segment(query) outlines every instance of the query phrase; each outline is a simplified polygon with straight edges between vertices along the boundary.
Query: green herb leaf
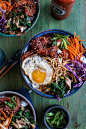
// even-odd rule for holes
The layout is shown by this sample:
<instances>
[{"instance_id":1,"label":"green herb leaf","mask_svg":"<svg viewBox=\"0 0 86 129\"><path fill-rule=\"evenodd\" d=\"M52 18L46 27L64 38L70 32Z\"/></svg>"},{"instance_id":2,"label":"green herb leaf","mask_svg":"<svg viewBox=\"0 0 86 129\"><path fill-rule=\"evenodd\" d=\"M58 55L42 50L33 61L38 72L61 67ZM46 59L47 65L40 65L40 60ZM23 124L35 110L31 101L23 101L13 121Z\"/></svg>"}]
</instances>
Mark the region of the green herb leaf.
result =
<instances>
[{"instance_id":1,"label":"green herb leaf","mask_svg":"<svg viewBox=\"0 0 86 129\"><path fill-rule=\"evenodd\" d=\"M56 112L56 113L53 118L51 122L51 124L53 124L57 118L58 115L59 117L60 111Z\"/></svg>"},{"instance_id":2,"label":"green herb leaf","mask_svg":"<svg viewBox=\"0 0 86 129\"><path fill-rule=\"evenodd\" d=\"M65 40L66 39L62 39L63 41L64 47L67 51L67 44Z\"/></svg>"},{"instance_id":3,"label":"green herb leaf","mask_svg":"<svg viewBox=\"0 0 86 129\"><path fill-rule=\"evenodd\" d=\"M52 38L52 41L59 39L57 38L59 37L56 37Z\"/></svg>"},{"instance_id":4,"label":"green herb leaf","mask_svg":"<svg viewBox=\"0 0 86 129\"><path fill-rule=\"evenodd\" d=\"M54 113L50 112L51 113L47 113L46 116L54 116Z\"/></svg>"},{"instance_id":5,"label":"green herb leaf","mask_svg":"<svg viewBox=\"0 0 86 129\"><path fill-rule=\"evenodd\" d=\"M58 34L57 33L53 35L55 36L52 38L52 43L53 41L52 47L54 44L55 46L57 42L56 41L57 39L61 39L62 40L61 47L62 48L67 50L67 44L70 45L72 45L68 42L67 38L68 40L69 35L66 35Z\"/></svg>"},{"instance_id":6,"label":"green herb leaf","mask_svg":"<svg viewBox=\"0 0 86 129\"><path fill-rule=\"evenodd\" d=\"M54 44L55 46L57 42L55 40L52 45L53 46Z\"/></svg>"},{"instance_id":7,"label":"green herb leaf","mask_svg":"<svg viewBox=\"0 0 86 129\"><path fill-rule=\"evenodd\" d=\"M11 102L16 106L17 106L17 104L14 98L11 98Z\"/></svg>"},{"instance_id":8,"label":"green herb leaf","mask_svg":"<svg viewBox=\"0 0 86 129\"><path fill-rule=\"evenodd\" d=\"M13 104L5 101L4 103L11 108L13 107Z\"/></svg>"},{"instance_id":9,"label":"green herb leaf","mask_svg":"<svg viewBox=\"0 0 86 129\"><path fill-rule=\"evenodd\" d=\"M71 45L66 38L65 37L65 41L66 41L68 45Z\"/></svg>"},{"instance_id":10,"label":"green herb leaf","mask_svg":"<svg viewBox=\"0 0 86 129\"><path fill-rule=\"evenodd\" d=\"M49 124L52 128L53 126L49 120L48 119L46 120L48 124Z\"/></svg>"}]
</instances>

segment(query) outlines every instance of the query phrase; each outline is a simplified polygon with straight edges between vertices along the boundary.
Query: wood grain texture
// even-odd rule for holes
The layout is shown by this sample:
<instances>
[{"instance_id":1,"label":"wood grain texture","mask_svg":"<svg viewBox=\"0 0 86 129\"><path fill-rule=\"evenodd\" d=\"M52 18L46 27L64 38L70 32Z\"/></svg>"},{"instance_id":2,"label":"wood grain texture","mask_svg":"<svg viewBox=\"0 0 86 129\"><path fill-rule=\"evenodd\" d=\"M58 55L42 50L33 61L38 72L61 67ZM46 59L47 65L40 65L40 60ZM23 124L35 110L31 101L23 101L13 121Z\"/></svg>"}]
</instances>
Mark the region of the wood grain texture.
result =
<instances>
[{"instance_id":1,"label":"wood grain texture","mask_svg":"<svg viewBox=\"0 0 86 129\"><path fill-rule=\"evenodd\" d=\"M6 61L5 63L10 59L19 48L23 49L23 48L29 39L35 34L43 30L50 29L60 29L68 31L72 33L76 32L76 35L80 35L80 38L85 40L84 44L86 47L86 0L76 0L74 7L73 7L71 15L66 19L61 21L59 20L54 19L51 15L51 9L50 11L51 5L51 0L40 0L40 15L36 24L35 25L30 31L25 34L24 34L19 37L5 37L0 35L0 45L1 49L5 52L6 57ZM79 125L79 129L86 129L86 84L84 84L82 88L77 92L73 95L69 97L62 99L59 103L58 101L54 99L50 99L44 98L40 96L33 92L32 91L31 96L35 109L36 109L37 117L40 128L41 129L46 129L43 120L44 113L48 107L53 105L58 104L64 106L68 111L70 115L70 123L68 128L66 129L78 129L78 126L77 128L73 127L78 123ZM10 90L14 90L27 87L29 91L30 88L26 85L26 84L22 77L20 70L20 66L18 63L14 68L9 71L0 81L0 91ZM0 69L2 68L1 66Z\"/></svg>"}]
</instances>

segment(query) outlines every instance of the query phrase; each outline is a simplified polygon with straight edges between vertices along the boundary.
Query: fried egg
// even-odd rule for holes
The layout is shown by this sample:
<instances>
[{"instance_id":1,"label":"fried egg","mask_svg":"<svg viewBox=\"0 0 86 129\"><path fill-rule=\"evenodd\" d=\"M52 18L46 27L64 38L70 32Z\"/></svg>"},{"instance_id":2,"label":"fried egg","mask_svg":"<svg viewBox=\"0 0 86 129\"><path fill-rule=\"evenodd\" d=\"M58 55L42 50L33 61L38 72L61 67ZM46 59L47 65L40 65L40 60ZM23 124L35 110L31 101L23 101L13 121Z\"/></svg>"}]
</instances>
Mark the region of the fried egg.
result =
<instances>
[{"instance_id":1,"label":"fried egg","mask_svg":"<svg viewBox=\"0 0 86 129\"><path fill-rule=\"evenodd\" d=\"M35 88L37 88L41 85L45 85L49 83L51 81L53 73L53 68L47 63L46 59L43 58L37 55L31 57L27 57L27 58L23 60L22 65L23 66L21 66L24 72L29 78L32 83L32 86Z\"/></svg>"}]
</instances>

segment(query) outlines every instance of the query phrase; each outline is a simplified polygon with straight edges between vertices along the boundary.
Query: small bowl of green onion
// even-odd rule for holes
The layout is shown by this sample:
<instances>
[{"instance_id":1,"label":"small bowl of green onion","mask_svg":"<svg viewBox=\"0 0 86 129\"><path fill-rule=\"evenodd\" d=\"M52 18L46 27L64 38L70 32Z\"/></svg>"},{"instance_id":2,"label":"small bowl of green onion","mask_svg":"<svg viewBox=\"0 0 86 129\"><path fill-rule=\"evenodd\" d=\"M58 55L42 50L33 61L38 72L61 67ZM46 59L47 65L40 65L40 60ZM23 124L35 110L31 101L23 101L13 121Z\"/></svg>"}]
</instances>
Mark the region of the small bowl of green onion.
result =
<instances>
[{"instance_id":1,"label":"small bowl of green onion","mask_svg":"<svg viewBox=\"0 0 86 129\"><path fill-rule=\"evenodd\" d=\"M48 109L45 113L44 116L44 122L45 126L49 129L66 129L68 127L70 120L70 116L68 112L63 106L59 105L54 105L56 106L53 106L49 108Z\"/></svg>"}]
</instances>

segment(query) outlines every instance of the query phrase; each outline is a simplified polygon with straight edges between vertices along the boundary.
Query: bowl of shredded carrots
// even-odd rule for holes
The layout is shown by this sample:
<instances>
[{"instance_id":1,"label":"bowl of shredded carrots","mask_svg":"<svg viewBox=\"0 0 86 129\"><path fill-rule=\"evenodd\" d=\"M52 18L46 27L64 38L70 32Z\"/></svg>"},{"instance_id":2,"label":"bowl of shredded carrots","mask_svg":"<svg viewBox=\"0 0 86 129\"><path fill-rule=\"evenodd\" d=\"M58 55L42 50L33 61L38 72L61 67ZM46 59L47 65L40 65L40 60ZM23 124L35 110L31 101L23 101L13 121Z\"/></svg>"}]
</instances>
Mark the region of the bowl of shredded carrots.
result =
<instances>
[{"instance_id":1,"label":"bowl of shredded carrots","mask_svg":"<svg viewBox=\"0 0 86 129\"><path fill-rule=\"evenodd\" d=\"M21 94L16 92L10 91L2 91L4 92L0 92L0 128L6 129L11 128L15 129L16 128L26 128L35 129L36 125L36 114L33 106L29 100Z\"/></svg>"},{"instance_id":2,"label":"bowl of shredded carrots","mask_svg":"<svg viewBox=\"0 0 86 129\"><path fill-rule=\"evenodd\" d=\"M4 36L19 36L29 31L36 23L38 19L40 11L40 5L39 0L12 0L14 1L10 0L9 1L7 0L0 0L0 34Z\"/></svg>"},{"instance_id":3,"label":"bowl of shredded carrots","mask_svg":"<svg viewBox=\"0 0 86 129\"><path fill-rule=\"evenodd\" d=\"M61 98L69 97L69 96L74 94L76 92L82 87L85 82L86 78L86 49L83 42L85 41L83 40L81 40L79 35L77 36L75 32L72 35L71 33L64 30L52 29L48 29L50 30L45 30L38 33L31 38L26 44L22 51L20 61L20 67L21 73L25 81L30 88L36 93L44 97L51 98L56 98L60 101Z\"/></svg>"}]
</instances>

